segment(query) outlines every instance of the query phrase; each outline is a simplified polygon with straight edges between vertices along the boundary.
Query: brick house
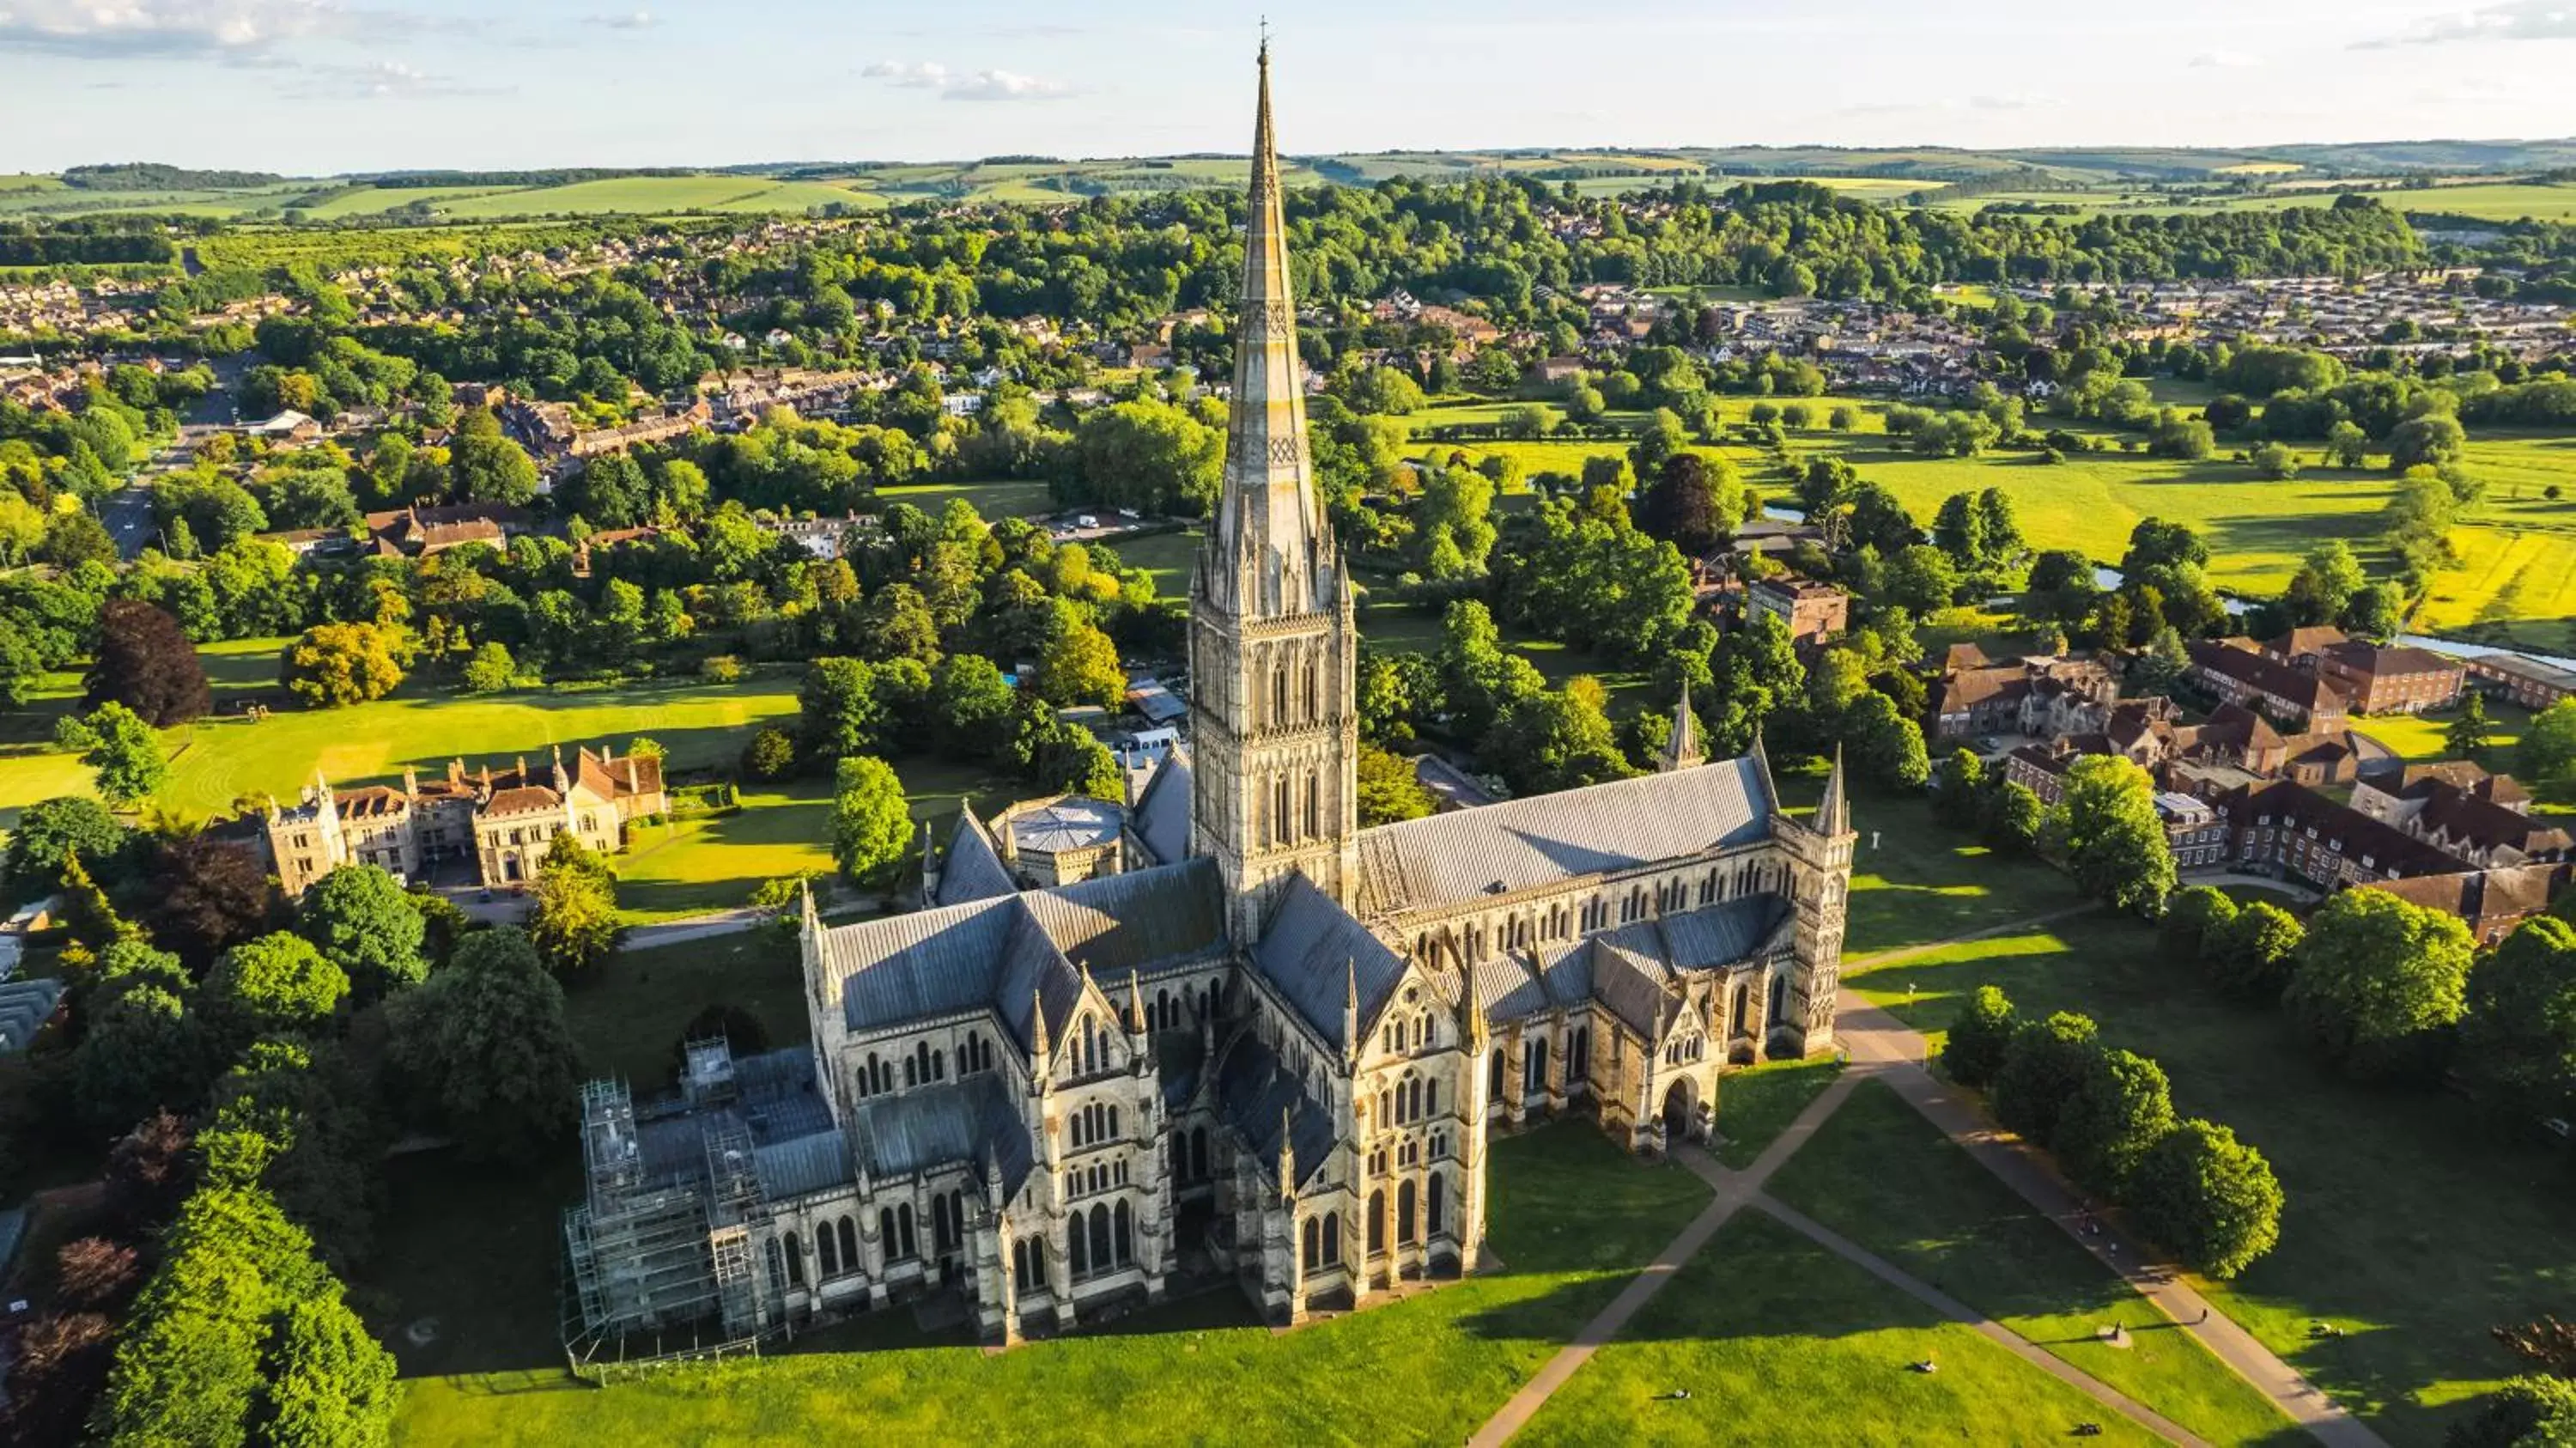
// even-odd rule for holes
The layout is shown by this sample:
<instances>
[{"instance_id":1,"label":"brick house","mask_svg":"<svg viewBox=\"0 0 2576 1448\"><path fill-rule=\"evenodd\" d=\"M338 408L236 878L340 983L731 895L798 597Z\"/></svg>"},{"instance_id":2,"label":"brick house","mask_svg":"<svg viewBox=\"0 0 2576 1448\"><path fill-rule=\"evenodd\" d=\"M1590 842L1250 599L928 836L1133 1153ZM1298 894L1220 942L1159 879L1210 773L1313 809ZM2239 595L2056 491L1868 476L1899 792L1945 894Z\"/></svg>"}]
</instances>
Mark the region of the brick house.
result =
<instances>
[{"instance_id":1,"label":"brick house","mask_svg":"<svg viewBox=\"0 0 2576 1448\"><path fill-rule=\"evenodd\" d=\"M2323 648L2317 666L2319 674L2336 685L2356 712L2365 714L2418 713L2455 704L2465 683L2466 668L2458 661L2418 648L2403 646L2382 647L2363 641L2351 641Z\"/></svg>"},{"instance_id":2,"label":"brick house","mask_svg":"<svg viewBox=\"0 0 2576 1448\"><path fill-rule=\"evenodd\" d=\"M1781 619L1793 643L1821 641L1846 631L1851 596L1837 587L1808 580L1782 577L1754 581L1745 592L1747 617L1766 614Z\"/></svg>"}]
</instances>

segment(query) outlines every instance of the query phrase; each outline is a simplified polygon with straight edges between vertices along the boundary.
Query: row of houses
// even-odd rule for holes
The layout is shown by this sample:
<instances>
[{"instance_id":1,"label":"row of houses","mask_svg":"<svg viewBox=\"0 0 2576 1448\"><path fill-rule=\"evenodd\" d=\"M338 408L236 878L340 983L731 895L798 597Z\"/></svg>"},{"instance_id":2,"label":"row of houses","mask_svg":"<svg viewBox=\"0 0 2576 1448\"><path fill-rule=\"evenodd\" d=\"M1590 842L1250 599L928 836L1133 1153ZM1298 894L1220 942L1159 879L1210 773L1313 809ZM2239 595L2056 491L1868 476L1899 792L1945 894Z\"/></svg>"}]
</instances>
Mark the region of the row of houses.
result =
<instances>
[{"instance_id":1,"label":"row of houses","mask_svg":"<svg viewBox=\"0 0 2576 1448\"><path fill-rule=\"evenodd\" d=\"M2328 727L2350 714L2419 713L2456 704L2469 674L2464 662L2420 648L2351 638L2331 627L2300 628L2265 643L2242 637L2196 641L2187 646L2190 680L2217 699L2254 708L2290 725Z\"/></svg>"}]
</instances>

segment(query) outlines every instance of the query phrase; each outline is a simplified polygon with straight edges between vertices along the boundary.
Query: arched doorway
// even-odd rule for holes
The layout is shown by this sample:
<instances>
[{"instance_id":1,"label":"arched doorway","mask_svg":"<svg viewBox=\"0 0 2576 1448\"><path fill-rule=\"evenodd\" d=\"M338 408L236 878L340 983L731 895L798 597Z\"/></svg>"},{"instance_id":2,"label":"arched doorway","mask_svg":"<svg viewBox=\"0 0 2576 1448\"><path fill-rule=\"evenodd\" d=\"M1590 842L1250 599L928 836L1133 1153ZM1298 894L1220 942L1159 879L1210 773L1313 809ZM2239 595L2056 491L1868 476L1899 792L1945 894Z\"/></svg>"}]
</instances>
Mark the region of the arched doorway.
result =
<instances>
[{"instance_id":1,"label":"arched doorway","mask_svg":"<svg viewBox=\"0 0 2576 1448\"><path fill-rule=\"evenodd\" d=\"M1688 1139L1693 1135L1697 1113L1696 1087L1687 1076L1675 1080L1667 1090L1661 1113L1668 1145Z\"/></svg>"}]
</instances>

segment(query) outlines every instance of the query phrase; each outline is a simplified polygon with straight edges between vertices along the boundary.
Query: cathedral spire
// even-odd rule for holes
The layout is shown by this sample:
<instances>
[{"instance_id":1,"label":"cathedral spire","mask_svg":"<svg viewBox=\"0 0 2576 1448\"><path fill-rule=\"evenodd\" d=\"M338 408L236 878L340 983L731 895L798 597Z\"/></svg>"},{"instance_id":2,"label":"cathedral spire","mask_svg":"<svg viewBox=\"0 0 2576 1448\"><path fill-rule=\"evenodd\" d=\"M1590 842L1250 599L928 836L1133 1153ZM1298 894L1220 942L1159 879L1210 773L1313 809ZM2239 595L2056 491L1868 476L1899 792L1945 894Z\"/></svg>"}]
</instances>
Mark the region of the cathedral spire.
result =
<instances>
[{"instance_id":1,"label":"cathedral spire","mask_svg":"<svg viewBox=\"0 0 2576 1448\"><path fill-rule=\"evenodd\" d=\"M1701 743L1699 727L1690 701L1689 685L1684 681L1668 740L1659 760L1659 772L1672 772L1696 767L1705 762L1705 752Z\"/></svg>"},{"instance_id":2,"label":"cathedral spire","mask_svg":"<svg viewBox=\"0 0 2576 1448\"><path fill-rule=\"evenodd\" d=\"M1245 263L1236 324L1236 357L1227 451L1216 522L1207 543L1210 581L1244 612L1306 612L1327 605L1314 552L1328 541L1305 439L1304 373L1297 351L1285 221L1270 95L1266 39L1259 60L1259 90L1248 196Z\"/></svg>"},{"instance_id":3,"label":"cathedral spire","mask_svg":"<svg viewBox=\"0 0 2576 1448\"><path fill-rule=\"evenodd\" d=\"M1843 750L1838 742L1831 771L1814 817L1814 830L1828 838L1846 833L1850 830Z\"/></svg>"}]
</instances>

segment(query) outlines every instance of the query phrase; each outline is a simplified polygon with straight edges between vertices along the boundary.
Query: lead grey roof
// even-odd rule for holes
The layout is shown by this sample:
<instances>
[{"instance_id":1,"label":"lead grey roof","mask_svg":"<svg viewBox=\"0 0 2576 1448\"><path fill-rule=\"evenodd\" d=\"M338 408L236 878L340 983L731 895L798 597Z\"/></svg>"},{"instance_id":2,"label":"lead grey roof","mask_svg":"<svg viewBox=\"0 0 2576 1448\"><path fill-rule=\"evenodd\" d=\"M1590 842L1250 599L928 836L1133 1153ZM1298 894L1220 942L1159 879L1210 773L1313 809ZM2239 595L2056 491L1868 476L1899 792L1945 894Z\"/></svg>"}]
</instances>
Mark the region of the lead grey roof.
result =
<instances>
[{"instance_id":1,"label":"lead grey roof","mask_svg":"<svg viewBox=\"0 0 2576 1448\"><path fill-rule=\"evenodd\" d=\"M1137 799L1134 810L1134 832L1160 864L1174 864L1187 857L1192 808L1192 770L1186 754L1176 747L1157 769Z\"/></svg>"},{"instance_id":2,"label":"lead grey roof","mask_svg":"<svg viewBox=\"0 0 2576 1448\"><path fill-rule=\"evenodd\" d=\"M948 906L1015 894L1018 887L998 855L991 840L969 804L962 807L945 855L934 904Z\"/></svg>"},{"instance_id":3,"label":"lead grey roof","mask_svg":"<svg viewBox=\"0 0 2576 1448\"><path fill-rule=\"evenodd\" d=\"M1115 839L1121 826L1121 807L1102 800L1073 795L1024 813L1010 815L1008 824L1017 850L1053 854L1098 847Z\"/></svg>"},{"instance_id":4,"label":"lead grey roof","mask_svg":"<svg viewBox=\"0 0 2576 1448\"><path fill-rule=\"evenodd\" d=\"M1244 1142L1244 1148L1267 1176L1275 1173L1284 1119L1293 1145L1294 1188L1302 1188L1321 1172L1337 1139L1331 1112L1259 1037L1246 1030L1226 1047L1216 1075L1216 1097L1219 1113Z\"/></svg>"},{"instance_id":5,"label":"lead grey roof","mask_svg":"<svg viewBox=\"0 0 2576 1448\"><path fill-rule=\"evenodd\" d=\"M1633 951L1616 946L1605 939L1596 939L1593 963L1594 996L1617 1019L1650 1043L1656 1042L1665 1014L1677 1000L1677 995L1653 969L1650 962L1640 961Z\"/></svg>"},{"instance_id":6,"label":"lead grey roof","mask_svg":"<svg viewBox=\"0 0 2576 1448\"><path fill-rule=\"evenodd\" d=\"M1663 972L1714 968L1731 964L1762 952L1791 912L1787 899L1768 892L1743 896L1711 906L1635 922L1595 937L1601 946L1633 952Z\"/></svg>"},{"instance_id":7,"label":"lead grey roof","mask_svg":"<svg viewBox=\"0 0 2576 1448\"><path fill-rule=\"evenodd\" d=\"M981 1071L957 1081L868 1098L852 1108L850 1130L860 1164L872 1179L913 1175L951 1165L972 1165L989 1150L1008 1190L1015 1193L1028 1168L1029 1146L1025 1124L1010 1105L998 1074Z\"/></svg>"},{"instance_id":8,"label":"lead grey roof","mask_svg":"<svg viewBox=\"0 0 2576 1448\"><path fill-rule=\"evenodd\" d=\"M1021 895L1015 895L826 929L820 943L822 974L838 990L846 1028L856 1034L989 1006L996 1012L1024 1052L1033 1046L1032 1000L1042 1000L1050 1033L1059 1029L1083 990L1079 973L1049 939Z\"/></svg>"},{"instance_id":9,"label":"lead grey roof","mask_svg":"<svg viewBox=\"0 0 2576 1448\"><path fill-rule=\"evenodd\" d=\"M854 1181L849 1150L840 1132L827 1126L822 1130L755 1148L755 1168L764 1196L772 1202L846 1186Z\"/></svg>"},{"instance_id":10,"label":"lead grey roof","mask_svg":"<svg viewBox=\"0 0 2576 1448\"><path fill-rule=\"evenodd\" d=\"M1346 1005L1355 976L1359 1001L1359 1029L1365 1034L1404 973L1403 961L1353 916L1302 874L1289 878L1252 953L1255 967L1334 1049L1348 1047L1344 1034Z\"/></svg>"},{"instance_id":11,"label":"lead grey roof","mask_svg":"<svg viewBox=\"0 0 2576 1448\"><path fill-rule=\"evenodd\" d=\"M1227 947L1221 877L1212 859L1201 859L1095 878L1053 890L1032 892L1021 898L1052 941L1076 967L1112 984L1131 971L1146 973L1175 962L1224 953Z\"/></svg>"},{"instance_id":12,"label":"lead grey roof","mask_svg":"<svg viewBox=\"0 0 2576 1448\"><path fill-rule=\"evenodd\" d=\"M1766 838L1773 804L1757 759L1748 757L1381 826L1360 833L1359 913L1367 918L1466 901L1482 895L1515 892L1579 875L1614 871Z\"/></svg>"}]
</instances>

